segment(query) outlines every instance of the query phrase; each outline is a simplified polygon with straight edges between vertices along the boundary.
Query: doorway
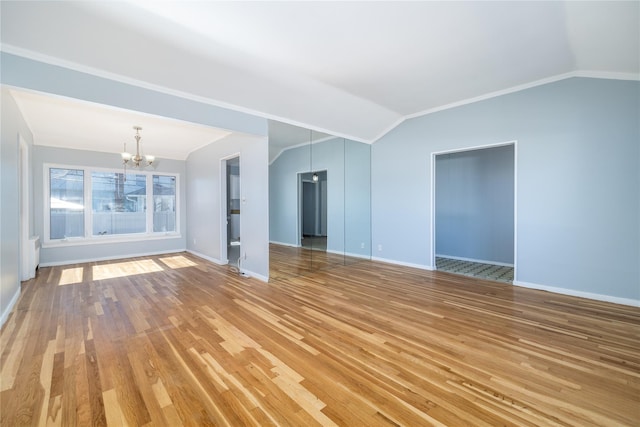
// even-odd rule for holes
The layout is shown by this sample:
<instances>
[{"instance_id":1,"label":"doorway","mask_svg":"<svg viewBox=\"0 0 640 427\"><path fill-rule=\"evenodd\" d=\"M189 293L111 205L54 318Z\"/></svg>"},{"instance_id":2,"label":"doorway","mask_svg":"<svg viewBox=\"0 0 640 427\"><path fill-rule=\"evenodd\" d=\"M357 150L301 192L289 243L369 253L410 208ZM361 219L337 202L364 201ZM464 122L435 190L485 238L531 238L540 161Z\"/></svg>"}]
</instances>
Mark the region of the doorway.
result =
<instances>
[{"instance_id":1,"label":"doorway","mask_svg":"<svg viewBox=\"0 0 640 427\"><path fill-rule=\"evenodd\" d=\"M516 142L475 147L432 154L432 265L436 269L486 279L512 283L515 278L516 242Z\"/></svg>"},{"instance_id":2,"label":"doorway","mask_svg":"<svg viewBox=\"0 0 640 427\"><path fill-rule=\"evenodd\" d=\"M328 201L327 170L299 174L300 191L299 210L300 225L298 234L300 246L306 249L311 249L326 252L327 248L328 229L327 224L327 199Z\"/></svg>"},{"instance_id":3,"label":"doorway","mask_svg":"<svg viewBox=\"0 0 640 427\"><path fill-rule=\"evenodd\" d=\"M226 259L227 263L241 270L241 229L240 225L241 211L241 192L240 169L240 156L236 156L222 160L222 165L223 178L222 183L224 206L224 226L222 232L223 249L222 260Z\"/></svg>"}]
</instances>

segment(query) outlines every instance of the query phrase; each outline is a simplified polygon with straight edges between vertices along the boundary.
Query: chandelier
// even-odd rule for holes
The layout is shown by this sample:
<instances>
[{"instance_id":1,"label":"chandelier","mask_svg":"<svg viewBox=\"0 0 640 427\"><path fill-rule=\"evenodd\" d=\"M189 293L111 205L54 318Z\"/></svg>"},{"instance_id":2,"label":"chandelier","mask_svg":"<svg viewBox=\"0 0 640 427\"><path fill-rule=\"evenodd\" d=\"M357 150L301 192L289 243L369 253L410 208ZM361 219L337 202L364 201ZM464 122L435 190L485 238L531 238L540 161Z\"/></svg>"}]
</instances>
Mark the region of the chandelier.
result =
<instances>
[{"instance_id":1,"label":"chandelier","mask_svg":"<svg viewBox=\"0 0 640 427\"><path fill-rule=\"evenodd\" d=\"M136 141L136 152L134 156L126 150L126 141L124 145L124 150L121 154L122 160L123 161L125 177L126 177L126 169L128 164L133 168L143 168L149 166L151 166L155 159L154 155L148 155L142 156L140 150L140 143L141 137L139 131L143 129L139 126L134 126L133 128L136 132L134 137Z\"/></svg>"}]
</instances>

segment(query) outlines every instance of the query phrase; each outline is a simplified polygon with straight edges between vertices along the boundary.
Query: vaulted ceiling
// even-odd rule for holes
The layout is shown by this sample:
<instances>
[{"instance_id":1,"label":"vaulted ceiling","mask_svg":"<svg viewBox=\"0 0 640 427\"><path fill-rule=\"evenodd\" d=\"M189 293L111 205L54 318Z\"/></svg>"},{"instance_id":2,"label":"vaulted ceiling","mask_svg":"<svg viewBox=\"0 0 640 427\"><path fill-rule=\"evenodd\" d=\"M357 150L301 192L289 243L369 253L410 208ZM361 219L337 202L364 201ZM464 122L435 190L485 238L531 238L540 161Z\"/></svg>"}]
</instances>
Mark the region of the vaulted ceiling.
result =
<instances>
[{"instance_id":1,"label":"vaulted ceiling","mask_svg":"<svg viewBox=\"0 0 640 427\"><path fill-rule=\"evenodd\" d=\"M405 119L531 85L575 75L635 79L640 75L640 2L534 2L520 1L496 2L208 2L174 1L22 2L2 1L2 50L204 100L217 105L364 142L373 142Z\"/></svg>"}]
</instances>

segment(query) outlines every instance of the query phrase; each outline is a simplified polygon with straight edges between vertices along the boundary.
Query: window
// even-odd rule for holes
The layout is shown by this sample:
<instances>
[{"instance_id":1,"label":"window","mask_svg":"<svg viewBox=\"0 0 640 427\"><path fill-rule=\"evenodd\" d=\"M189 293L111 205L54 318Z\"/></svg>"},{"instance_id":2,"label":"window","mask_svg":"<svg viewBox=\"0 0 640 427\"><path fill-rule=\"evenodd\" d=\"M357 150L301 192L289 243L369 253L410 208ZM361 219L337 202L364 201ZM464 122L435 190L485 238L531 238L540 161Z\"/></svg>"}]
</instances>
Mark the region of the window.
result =
<instances>
[{"instance_id":1,"label":"window","mask_svg":"<svg viewBox=\"0 0 640 427\"><path fill-rule=\"evenodd\" d=\"M92 201L93 235L105 235L139 233L146 233L146 176L138 174L128 174L105 172L92 172Z\"/></svg>"},{"instance_id":2,"label":"window","mask_svg":"<svg viewBox=\"0 0 640 427\"><path fill-rule=\"evenodd\" d=\"M176 178L172 176L153 175L153 201L154 205L153 224L153 232L160 232L175 231L176 208Z\"/></svg>"},{"instance_id":3,"label":"window","mask_svg":"<svg viewBox=\"0 0 640 427\"><path fill-rule=\"evenodd\" d=\"M84 236L84 170L51 168L49 171L50 193L49 210L50 228L49 239L61 239L71 237Z\"/></svg>"},{"instance_id":4,"label":"window","mask_svg":"<svg viewBox=\"0 0 640 427\"><path fill-rule=\"evenodd\" d=\"M49 165L45 165L46 187L48 191L45 216L45 243L54 244L80 244L121 240L126 241L162 237L170 234L173 238L179 233L177 216L178 208L178 175L141 172L123 174L122 172L93 168L68 168Z\"/></svg>"}]
</instances>

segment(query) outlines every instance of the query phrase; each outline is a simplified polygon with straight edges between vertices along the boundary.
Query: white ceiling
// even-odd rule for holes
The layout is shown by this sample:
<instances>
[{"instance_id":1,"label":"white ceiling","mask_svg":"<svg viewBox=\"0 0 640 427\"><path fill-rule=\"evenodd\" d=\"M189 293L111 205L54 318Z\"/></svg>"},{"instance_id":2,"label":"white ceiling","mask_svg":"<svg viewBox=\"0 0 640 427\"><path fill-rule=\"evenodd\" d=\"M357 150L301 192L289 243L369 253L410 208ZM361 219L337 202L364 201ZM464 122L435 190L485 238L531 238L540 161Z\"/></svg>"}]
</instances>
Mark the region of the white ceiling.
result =
<instances>
[{"instance_id":1,"label":"white ceiling","mask_svg":"<svg viewBox=\"0 0 640 427\"><path fill-rule=\"evenodd\" d=\"M269 121L269 163L273 162L284 150L298 146L319 142L333 137L328 134L276 121Z\"/></svg>"},{"instance_id":2,"label":"white ceiling","mask_svg":"<svg viewBox=\"0 0 640 427\"><path fill-rule=\"evenodd\" d=\"M2 1L2 49L121 79L204 99L216 104L311 129L371 143L406 118L545 81L575 75L635 79L640 75L640 2L591 1L587 2L536 1L472 2L439 1L409 2L246 2L170 1L22 2Z\"/></svg>"},{"instance_id":3,"label":"white ceiling","mask_svg":"<svg viewBox=\"0 0 640 427\"><path fill-rule=\"evenodd\" d=\"M230 134L230 132L205 126L114 108L92 103L13 89L9 91L15 100L34 136L34 144L40 145L116 153L123 152L125 143L128 152L135 153L136 147L133 126L141 126L141 151L145 154L151 154L159 158L185 160L190 152L221 139Z\"/></svg>"}]
</instances>

